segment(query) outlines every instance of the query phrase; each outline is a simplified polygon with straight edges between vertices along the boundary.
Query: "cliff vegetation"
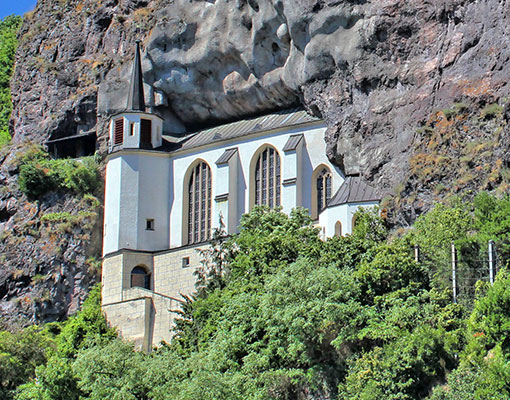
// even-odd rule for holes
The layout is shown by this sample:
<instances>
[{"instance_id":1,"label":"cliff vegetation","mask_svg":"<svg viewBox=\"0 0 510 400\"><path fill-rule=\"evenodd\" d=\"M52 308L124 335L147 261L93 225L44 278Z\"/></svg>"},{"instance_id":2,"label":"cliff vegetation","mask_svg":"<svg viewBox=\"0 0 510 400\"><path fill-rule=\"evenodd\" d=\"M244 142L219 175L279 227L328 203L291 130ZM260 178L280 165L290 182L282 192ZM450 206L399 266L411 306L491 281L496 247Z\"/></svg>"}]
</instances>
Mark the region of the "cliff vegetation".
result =
<instances>
[{"instance_id":1,"label":"cliff vegetation","mask_svg":"<svg viewBox=\"0 0 510 400\"><path fill-rule=\"evenodd\" d=\"M12 110L10 82L14 66L16 48L18 43L17 35L22 23L21 17L11 16L0 21L0 261L0 325L12 329L32 323L62 320L77 310L86 297L89 289L99 278L100 230L102 207L97 195L101 195L101 180L98 159L90 157L79 160L52 160L42 147L28 140L17 144L10 144L9 119Z\"/></svg>"},{"instance_id":2,"label":"cliff vegetation","mask_svg":"<svg viewBox=\"0 0 510 400\"><path fill-rule=\"evenodd\" d=\"M17 16L8 16L0 21L0 147L4 145L10 140L10 136L8 126L12 108L10 85L10 81L14 65L14 58L17 45L17 33L21 25L22 21L21 17Z\"/></svg>"},{"instance_id":3,"label":"cliff vegetation","mask_svg":"<svg viewBox=\"0 0 510 400\"><path fill-rule=\"evenodd\" d=\"M99 280L100 264L102 207L100 199L102 192L100 165L95 157L86 157L79 160L64 159L54 160L38 145L29 143L4 145L0 152L0 159L3 163L0 169L0 247L0 325L13 329L17 326L65 319L77 310L88 294L89 288Z\"/></svg>"},{"instance_id":4,"label":"cliff vegetation","mask_svg":"<svg viewBox=\"0 0 510 400\"><path fill-rule=\"evenodd\" d=\"M21 400L52 399L152 399L156 400L239 399L335 399L356 400L405 399L456 400L507 399L510 394L508 383L508 342L510 279L506 268L501 268L493 287L488 283L486 273L476 285L474 280L464 279L459 303L454 304L448 275L450 264L446 256L452 239L460 250L459 271L476 276L475 262L484 256L487 237L493 238L501 251L499 266L509 259L508 241L510 198L497 199L482 192L474 202L455 201L448 205L439 205L418 220L414 228L402 236L389 235L384 223L374 212L359 212L353 235L321 241L307 214L299 209L289 215L260 208L243 217L241 234L227 239L215 234L212 250L205 253L195 295L186 299L172 342L147 355L136 351L107 327L100 310L99 287L95 289L79 313L64 323L55 323L0 335L0 354L9 361L0 370L4 398ZM416 262L412 251L413 243L420 243L424 261Z\"/></svg>"},{"instance_id":5,"label":"cliff vegetation","mask_svg":"<svg viewBox=\"0 0 510 400\"><path fill-rule=\"evenodd\" d=\"M373 1L212 0L204 1L172 0L41 0L24 21L10 16L0 22L0 325L10 330L0 332L0 398L11 400L101 399L178 400L215 399L476 400L509 399L510 276L505 268L510 258L510 209L509 70L510 2L497 0L395 0ZM100 162L96 156L79 161L50 159L37 144L96 129L99 151L104 153L107 116L123 107L134 40L142 37L147 102L166 118L165 133L182 134L185 130L300 104L326 121L328 158L347 173L360 173L385 195L381 217L361 212L353 235L321 242L306 213L296 210L291 216L259 209L244 217L240 234L227 240L217 236L201 270L196 295L185 300L173 342L149 354L138 353L108 328L99 308L99 287L81 305L100 274L101 207ZM487 240L495 240L499 273L493 287L487 283ZM452 240L459 251L457 304L452 303L450 251ZM416 263L412 248L420 244L421 257ZM9 86L17 40L15 77Z\"/></svg>"}]
</instances>

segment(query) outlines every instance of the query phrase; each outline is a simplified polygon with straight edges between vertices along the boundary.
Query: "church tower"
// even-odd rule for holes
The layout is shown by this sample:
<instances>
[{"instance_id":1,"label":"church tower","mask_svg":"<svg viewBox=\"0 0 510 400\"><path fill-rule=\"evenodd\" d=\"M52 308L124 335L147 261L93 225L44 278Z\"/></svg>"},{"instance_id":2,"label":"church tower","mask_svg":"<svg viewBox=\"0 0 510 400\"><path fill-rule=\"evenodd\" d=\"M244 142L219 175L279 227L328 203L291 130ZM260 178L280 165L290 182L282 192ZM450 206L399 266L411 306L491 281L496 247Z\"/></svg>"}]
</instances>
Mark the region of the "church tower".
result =
<instances>
[{"instance_id":1,"label":"church tower","mask_svg":"<svg viewBox=\"0 0 510 400\"><path fill-rule=\"evenodd\" d=\"M133 340L142 348L149 350L154 334L154 301L149 299L154 295L154 264L151 252L167 249L169 244L170 166L170 159L167 152L162 151L162 139L163 119L154 113L146 111L140 50L140 43L137 42L125 110L112 116L109 123L109 138L108 155L106 161L102 285L102 304L108 320L113 325L120 327L122 333ZM159 321L158 326L169 326L170 321ZM157 318L171 318L165 314ZM157 301L169 302L168 298ZM165 303L161 308L171 306Z\"/></svg>"},{"instance_id":2,"label":"church tower","mask_svg":"<svg viewBox=\"0 0 510 400\"><path fill-rule=\"evenodd\" d=\"M109 125L109 154L107 159L105 193L105 214L103 256L124 249L139 251L154 251L168 248L169 239L168 216L168 194L164 190L169 186L169 158L161 151L163 119L155 114L146 112L139 42L137 41L126 110L112 116Z\"/></svg>"}]
</instances>

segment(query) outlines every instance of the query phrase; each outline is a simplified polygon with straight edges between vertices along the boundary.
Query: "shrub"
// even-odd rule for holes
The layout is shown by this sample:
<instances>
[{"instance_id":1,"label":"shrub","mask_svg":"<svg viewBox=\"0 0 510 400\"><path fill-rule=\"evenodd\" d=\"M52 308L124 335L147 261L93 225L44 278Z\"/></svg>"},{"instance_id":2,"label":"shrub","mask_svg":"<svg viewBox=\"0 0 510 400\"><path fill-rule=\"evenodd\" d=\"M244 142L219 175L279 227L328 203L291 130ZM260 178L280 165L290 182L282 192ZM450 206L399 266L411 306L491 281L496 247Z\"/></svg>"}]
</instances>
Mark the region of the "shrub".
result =
<instances>
[{"instance_id":1,"label":"shrub","mask_svg":"<svg viewBox=\"0 0 510 400\"><path fill-rule=\"evenodd\" d=\"M18 181L19 186L22 192L26 194L29 198L36 199L51 191L57 190L62 184L59 174L52 170L48 160L34 160L22 165L20 168L20 173Z\"/></svg>"},{"instance_id":2,"label":"shrub","mask_svg":"<svg viewBox=\"0 0 510 400\"><path fill-rule=\"evenodd\" d=\"M11 114L12 104L10 90L9 86L14 64L14 59L17 46L17 42L16 35L22 21L21 17L12 15L0 20L0 147L10 140L8 132L8 122Z\"/></svg>"},{"instance_id":3,"label":"shrub","mask_svg":"<svg viewBox=\"0 0 510 400\"><path fill-rule=\"evenodd\" d=\"M0 398L5 399L10 399L12 392L19 384L24 382L33 377L36 367L45 363L47 358L47 352L53 345L52 341L48 334L35 325L15 333L5 332L0 332Z\"/></svg>"},{"instance_id":4,"label":"shrub","mask_svg":"<svg viewBox=\"0 0 510 400\"><path fill-rule=\"evenodd\" d=\"M20 172L18 182L20 188L22 192L32 199L38 199L44 195L52 191L61 192L70 192L81 195L93 193L97 190L100 184L100 179L98 165L93 157L86 157L80 160L62 159L64 160L51 160L46 153L42 151L40 147L35 146L30 148L21 158L20 162Z\"/></svg>"},{"instance_id":5,"label":"shrub","mask_svg":"<svg viewBox=\"0 0 510 400\"><path fill-rule=\"evenodd\" d=\"M11 138L7 130L1 130L0 133L0 148L9 143L9 142Z\"/></svg>"},{"instance_id":6,"label":"shrub","mask_svg":"<svg viewBox=\"0 0 510 400\"><path fill-rule=\"evenodd\" d=\"M69 160L65 160L64 169L66 175L65 180L65 187L78 194L93 193L98 188L99 176L97 165L93 157L87 157L79 161L70 162Z\"/></svg>"}]
</instances>

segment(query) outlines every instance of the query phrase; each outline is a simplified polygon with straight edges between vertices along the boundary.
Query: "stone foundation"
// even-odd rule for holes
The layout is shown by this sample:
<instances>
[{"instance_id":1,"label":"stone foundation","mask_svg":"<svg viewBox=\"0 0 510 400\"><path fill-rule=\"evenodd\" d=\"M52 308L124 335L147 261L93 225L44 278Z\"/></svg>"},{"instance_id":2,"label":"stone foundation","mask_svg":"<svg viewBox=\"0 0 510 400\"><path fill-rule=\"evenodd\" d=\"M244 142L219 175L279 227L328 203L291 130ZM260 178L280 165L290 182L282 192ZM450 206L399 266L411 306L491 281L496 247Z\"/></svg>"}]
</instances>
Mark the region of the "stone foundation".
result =
<instances>
[{"instance_id":1,"label":"stone foundation","mask_svg":"<svg viewBox=\"0 0 510 400\"><path fill-rule=\"evenodd\" d=\"M194 292L196 279L193 273L200 264L201 257L198 250L208 248L208 244L201 244L152 253L122 250L105 257L103 261L102 286L102 308L110 325L116 327L123 338L134 342L137 349L147 351L163 342L170 342L172 335L172 329L176 315L173 311L179 309L184 295L190 295ZM131 271L134 267L140 265L144 266L150 273L150 290L139 287L131 287Z\"/></svg>"}]
</instances>

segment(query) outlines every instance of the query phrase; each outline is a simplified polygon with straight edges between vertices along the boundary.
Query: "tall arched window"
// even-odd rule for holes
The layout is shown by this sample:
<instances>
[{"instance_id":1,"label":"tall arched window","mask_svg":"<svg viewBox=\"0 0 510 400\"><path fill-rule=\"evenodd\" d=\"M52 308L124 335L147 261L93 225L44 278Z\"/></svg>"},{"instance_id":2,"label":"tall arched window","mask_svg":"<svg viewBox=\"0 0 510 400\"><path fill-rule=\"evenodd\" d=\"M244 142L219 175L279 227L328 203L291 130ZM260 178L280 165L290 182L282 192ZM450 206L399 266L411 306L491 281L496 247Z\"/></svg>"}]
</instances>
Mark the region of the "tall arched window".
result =
<instances>
[{"instance_id":1,"label":"tall arched window","mask_svg":"<svg viewBox=\"0 0 510 400\"><path fill-rule=\"evenodd\" d=\"M140 266L135 266L131 272L131 287L141 287L150 290L150 275L145 268L146 267Z\"/></svg>"},{"instance_id":2,"label":"tall arched window","mask_svg":"<svg viewBox=\"0 0 510 400\"><path fill-rule=\"evenodd\" d=\"M279 207L281 203L281 180L280 157L276 150L271 147L266 147L259 155L255 165L255 205L266 205L271 208Z\"/></svg>"},{"instance_id":3,"label":"tall arched window","mask_svg":"<svg viewBox=\"0 0 510 400\"><path fill-rule=\"evenodd\" d=\"M328 203L331 198L332 184L332 175L328 167L321 165L314 172L312 178L312 218L318 218L319 214L325 209Z\"/></svg>"},{"instance_id":4,"label":"tall arched window","mask_svg":"<svg viewBox=\"0 0 510 400\"><path fill-rule=\"evenodd\" d=\"M317 209L319 214L325 209L331 197L331 174L329 170L324 167L319 173L316 180L317 190Z\"/></svg>"},{"instance_id":5,"label":"tall arched window","mask_svg":"<svg viewBox=\"0 0 510 400\"><path fill-rule=\"evenodd\" d=\"M335 225L335 236L339 237L342 236L342 225L340 221L337 221Z\"/></svg>"},{"instance_id":6,"label":"tall arched window","mask_svg":"<svg viewBox=\"0 0 510 400\"><path fill-rule=\"evenodd\" d=\"M209 166L204 162L200 162L192 170L188 183L188 232L188 244L203 242L211 238L211 205L212 201L211 182L211 172Z\"/></svg>"}]
</instances>

